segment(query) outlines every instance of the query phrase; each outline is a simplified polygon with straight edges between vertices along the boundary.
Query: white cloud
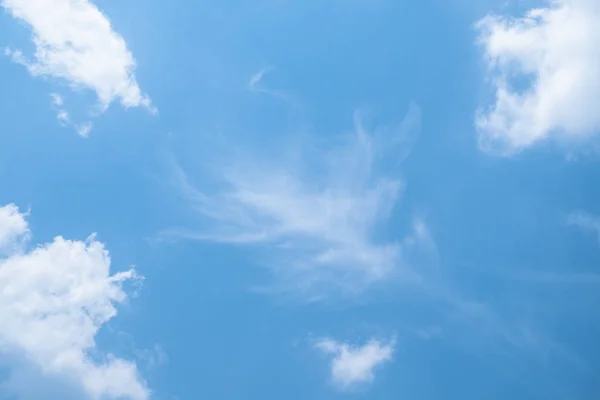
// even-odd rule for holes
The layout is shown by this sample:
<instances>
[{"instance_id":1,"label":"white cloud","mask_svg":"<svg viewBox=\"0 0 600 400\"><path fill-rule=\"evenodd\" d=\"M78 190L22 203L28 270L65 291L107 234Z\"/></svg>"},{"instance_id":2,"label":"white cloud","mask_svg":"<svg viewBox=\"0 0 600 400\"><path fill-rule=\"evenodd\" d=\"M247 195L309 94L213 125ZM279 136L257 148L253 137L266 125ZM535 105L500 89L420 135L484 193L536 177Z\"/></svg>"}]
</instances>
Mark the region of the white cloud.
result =
<instances>
[{"instance_id":1,"label":"white cloud","mask_svg":"<svg viewBox=\"0 0 600 400\"><path fill-rule=\"evenodd\" d=\"M362 346L351 346L344 343L340 343L328 338L319 340L316 344L315 347L325 353L332 356L331 371L331 378L334 383L343 389L346 389L356 384L365 383L371 383L374 379L374 370L382 364L391 360L395 345L395 339L384 343L373 339Z\"/></svg>"},{"instance_id":2,"label":"white cloud","mask_svg":"<svg viewBox=\"0 0 600 400\"><path fill-rule=\"evenodd\" d=\"M93 127L92 123L88 121L84 123L76 125L75 126L76 131L80 136L84 137L88 137Z\"/></svg>"},{"instance_id":3,"label":"white cloud","mask_svg":"<svg viewBox=\"0 0 600 400\"><path fill-rule=\"evenodd\" d=\"M477 26L480 32L479 42L483 45L495 92L495 102L491 108L479 110L476 122L482 148L496 152L510 154L548 138L572 142L578 142L600 132L600 60L600 3L596 0L554 0L546 7L532 10L520 19L490 15L479 21Z\"/></svg>"},{"instance_id":4,"label":"white cloud","mask_svg":"<svg viewBox=\"0 0 600 400\"><path fill-rule=\"evenodd\" d=\"M29 251L14 251L0 258L0 321L5 321L0 326L0 353L7 357L17 355L22 356L26 364L32 364L44 376L53 376L77 384L92 399L117 398L144 400L149 398L149 392L144 382L140 380L135 363L118 358L110 354L103 354L96 347L94 339L99 329L116 314L115 304L125 301L127 297L121 286L123 282L135 278L135 272L131 270L109 275L110 259L103 245L92 236L85 241L72 241L57 237L53 241ZM24 217L14 205L0 207L0 234L4 243L18 240L29 231Z\"/></svg>"},{"instance_id":5,"label":"white cloud","mask_svg":"<svg viewBox=\"0 0 600 400\"><path fill-rule=\"evenodd\" d=\"M66 126L70 124L70 116L68 112L64 107L64 102L62 96L56 93L52 93L50 94L52 106L55 110L57 114L57 119L62 126Z\"/></svg>"},{"instance_id":6,"label":"white cloud","mask_svg":"<svg viewBox=\"0 0 600 400\"><path fill-rule=\"evenodd\" d=\"M277 266L274 268L285 289L311 292L311 296L323 296L321 284L327 284L328 290L334 287L343 292L356 292L395 273L409 273L405 262L412 248L430 240L425 225L416 221L413 233L403 241L376 239L373 232L378 225L387 221L404 187L396 168L409 153L418 135L420 118L419 109L413 104L405 119L398 125L367 132L357 115L354 132L339 139L343 144L323 150L294 145L295 155L279 163L255 156L245 162L239 157L227 157L222 166L216 168L221 189L214 194L208 195L197 190L183 171L178 169L178 186L210 225L204 232L175 230L164 233L211 241L268 245Z\"/></svg>"},{"instance_id":7,"label":"white cloud","mask_svg":"<svg viewBox=\"0 0 600 400\"><path fill-rule=\"evenodd\" d=\"M94 125L89 121L79 124L72 122L70 115L64 107L64 102L62 96L56 93L50 93L53 108L57 111L57 119L62 126L69 126L75 129L78 134L83 137L88 137Z\"/></svg>"},{"instance_id":8,"label":"white cloud","mask_svg":"<svg viewBox=\"0 0 600 400\"><path fill-rule=\"evenodd\" d=\"M6 250L10 250L12 246L29 233L28 226L23 214L21 214L15 205L7 205L9 206L0 207L0 254Z\"/></svg>"},{"instance_id":9,"label":"white cloud","mask_svg":"<svg viewBox=\"0 0 600 400\"><path fill-rule=\"evenodd\" d=\"M2 5L13 17L26 23L32 28L35 51L32 60L27 60L19 50L7 50L7 54L12 55L14 60L26 66L34 76L48 76L64 80L74 87L82 87L95 91L102 107L106 108L115 100L119 100L124 107L133 107L142 106L151 108L150 99L141 92L134 74L135 62L122 37L112 29L110 22L96 7L93 3L87 0L2 0Z\"/></svg>"}]
</instances>

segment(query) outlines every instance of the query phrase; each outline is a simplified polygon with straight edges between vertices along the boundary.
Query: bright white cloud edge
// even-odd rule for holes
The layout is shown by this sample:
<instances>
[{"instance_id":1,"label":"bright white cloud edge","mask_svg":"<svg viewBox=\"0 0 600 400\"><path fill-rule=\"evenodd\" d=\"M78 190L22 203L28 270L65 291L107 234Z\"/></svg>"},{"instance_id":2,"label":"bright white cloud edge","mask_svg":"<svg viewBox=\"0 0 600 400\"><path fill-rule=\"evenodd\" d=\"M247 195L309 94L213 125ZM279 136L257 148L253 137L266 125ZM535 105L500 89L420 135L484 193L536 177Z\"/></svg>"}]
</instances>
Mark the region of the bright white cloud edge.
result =
<instances>
[{"instance_id":1,"label":"bright white cloud edge","mask_svg":"<svg viewBox=\"0 0 600 400\"><path fill-rule=\"evenodd\" d=\"M143 106L153 110L150 99L140 91L134 72L135 61L123 38L113 30L107 17L89 0L2 0L1 5L15 18L26 23L32 30L35 51L31 60L27 59L19 50L7 50L14 60L26 66L33 76L47 76L62 79L74 87L81 87L93 90L96 94L103 109L116 99L125 107Z\"/></svg>"},{"instance_id":2,"label":"bright white cloud edge","mask_svg":"<svg viewBox=\"0 0 600 400\"><path fill-rule=\"evenodd\" d=\"M15 248L22 238L23 239L29 232L28 225L22 213L20 213L18 207L14 203L6 206L0 207L0 256L3 251L8 251Z\"/></svg>"},{"instance_id":3,"label":"bright white cloud edge","mask_svg":"<svg viewBox=\"0 0 600 400\"><path fill-rule=\"evenodd\" d=\"M93 399L118 398L137 400L149 399L149 390L141 379L135 363L117 357L111 354L104 354L96 347L94 339L99 329L118 313L114 305L126 300L127 296L121 286L124 281L136 278L135 272L131 270L110 275L110 258L103 245L92 236L85 241L72 241L59 237L30 251L25 248L29 231L25 216L19 212L16 205L0 206L0 253L6 255L0 257L0 321L11 322L0 324L0 354L7 356L18 354L37 367L43 375L58 377L76 383Z\"/></svg>"},{"instance_id":4,"label":"bright white cloud edge","mask_svg":"<svg viewBox=\"0 0 600 400\"><path fill-rule=\"evenodd\" d=\"M550 138L569 144L580 143L600 133L600 61L600 3L594 0L552 0L546 7L530 10L525 16L517 18L494 15L489 15L478 22L479 41L485 52L485 59L489 68L489 77L495 91L495 100L493 106L481 108L478 113L476 124L482 149L500 154L509 155Z\"/></svg>"},{"instance_id":5,"label":"bright white cloud edge","mask_svg":"<svg viewBox=\"0 0 600 400\"><path fill-rule=\"evenodd\" d=\"M381 341L374 339L370 340L362 346L353 346L345 343L341 343L330 338L323 338L315 343L315 348L327 355L331 357L331 379L334 384L342 389L348 389L358 384L372 383L375 377L375 370L383 364L392 360L395 344L395 339L387 341Z\"/></svg>"}]
</instances>

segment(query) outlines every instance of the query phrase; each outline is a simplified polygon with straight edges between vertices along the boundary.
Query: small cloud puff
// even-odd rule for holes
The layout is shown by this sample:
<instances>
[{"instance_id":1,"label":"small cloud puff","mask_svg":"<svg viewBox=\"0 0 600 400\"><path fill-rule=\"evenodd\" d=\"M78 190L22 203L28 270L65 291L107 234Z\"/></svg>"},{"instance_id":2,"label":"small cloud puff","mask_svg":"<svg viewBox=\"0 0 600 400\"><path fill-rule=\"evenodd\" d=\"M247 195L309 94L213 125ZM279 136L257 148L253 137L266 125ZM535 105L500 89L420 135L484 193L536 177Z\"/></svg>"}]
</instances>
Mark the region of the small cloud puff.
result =
<instances>
[{"instance_id":1,"label":"small cloud puff","mask_svg":"<svg viewBox=\"0 0 600 400\"><path fill-rule=\"evenodd\" d=\"M13 17L27 24L32 30L35 52L30 60L19 50L7 48L3 52L17 63L25 66L33 76L46 76L63 80L73 88L84 88L94 91L99 101L100 112L106 110L112 102L119 101L124 108L135 107L144 107L154 113L158 110L152 105L149 97L142 93L135 76L135 61L123 38L112 29L110 21L93 3L87 0L50 0L46 1L16 0L1 0L0 5ZM74 124L65 108L62 98L55 94L51 94L53 105L57 111L57 118L62 125L71 126L83 137L88 136L92 127L91 123Z\"/></svg>"},{"instance_id":2,"label":"small cloud puff","mask_svg":"<svg viewBox=\"0 0 600 400\"><path fill-rule=\"evenodd\" d=\"M357 384L366 383L371 383L374 379L374 370L378 367L386 362L391 361L393 355L395 344L395 339L384 342L372 339L362 346L353 346L343 343L341 343L329 338L325 338L320 340L315 344L315 348L328 355L332 356L331 367L331 378L334 384L343 389L347 389Z\"/></svg>"},{"instance_id":3,"label":"small cloud puff","mask_svg":"<svg viewBox=\"0 0 600 400\"><path fill-rule=\"evenodd\" d=\"M88 121L84 123L79 124L72 122L71 117L69 113L64 107L64 102L63 97L56 93L51 93L50 95L53 108L57 111L57 119L61 125L66 127L69 126L75 129L75 130L80 136L85 138L89 136L93 127L92 122Z\"/></svg>"}]
</instances>

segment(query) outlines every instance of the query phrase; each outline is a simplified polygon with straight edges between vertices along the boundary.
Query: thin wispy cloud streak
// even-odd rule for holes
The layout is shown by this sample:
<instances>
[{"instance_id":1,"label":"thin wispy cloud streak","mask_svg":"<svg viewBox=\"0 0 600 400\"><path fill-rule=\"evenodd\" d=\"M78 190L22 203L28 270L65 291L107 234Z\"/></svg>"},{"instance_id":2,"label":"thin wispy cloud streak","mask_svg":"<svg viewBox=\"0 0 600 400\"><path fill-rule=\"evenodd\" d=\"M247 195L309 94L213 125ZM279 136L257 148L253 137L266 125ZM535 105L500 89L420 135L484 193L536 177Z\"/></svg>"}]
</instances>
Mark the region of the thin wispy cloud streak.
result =
<instances>
[{"instance_id":1,"label":"thin wispy cloud streak","mask_svg":"<svg viewBox=\"0 0 600 400\"><path fill-rule=\"evenodd\" d=\"M263 77L274 69L274 67L268 66L270 67L265 67L261 69L255 74L252 76L249 82L249 86L250 90L257 90L259 85L260 85L263 78Z\"/></svg>"},{"instance_id":2,"label":"thin wispy cloud streak","mask_svg":"<svg viewBox=\"0 0 600 400\"><path fill-rule=\"evenodd\" d=\"M248 83L248 89L252 92L261 93L272 96L281 100L291 102L292 100L291 96L281 91L272 89L267 87L263 81L266 76L275 70L275 67L271 66L268 66L261 69L251 77Z\"/></svg>"},{"instance_id":3,"label":"thin wispy cloud streak","mask_svg":"<svg viewBox=\"0 0 600 400\"><path fill-rule=\"evenodd\" d=\"M194 209L200 214L207 226L204 230L188 230L176 229L163 232L163 236L180 236L207 241L253 245L262 245L269 249L274 270L284 285L311 292L322 284L349 292L359 291L371 284L396 274L411 276L408 257L412 250L431 242L425 223L416 220L409 236L399 240L375 238L374 233L376 228L387 223L404 189L400 168L403 160L410 152L419 134L420 109L412 103L406 117L396 125L367 131L360 113L356 113L353 132L336 138L336 143L323 149L306 146L295 150L295 156L281 162L267 160L258 156L232 162L232 158L223 161L217 177L220 189L211 193L202 192L193 185L189 175L179 166L175 171L177 185Z\"/></svg>"},{"instance_id":4,"label":"thin wispy cloud streak","mask_svg":"<svg viewBox=\"0 0 600 400\"><path fill-rule=\"evenodd\" d=\"M66 84L75 91L85 89L94 92L98 100L97 105L91 114L98 115L105 111L112 103L118 101L124 108L143 107L156 114L158 110L153 106L149 97L143 93L137 82L135 73L136 63L122 36L114 30L108 17L90 0L0 0L0 7L15 19L25 24L31 30L32 40L35 49L32 55L26 55L20 49L4 48L4 54L27 69L32 76L49 78ZM73 122L60 96L52 94L53 106L57 111L57 118L60 124L74 128L81 137L88 137L93 125L89 122L78 124Z\"/></svg>"}]
</instances>

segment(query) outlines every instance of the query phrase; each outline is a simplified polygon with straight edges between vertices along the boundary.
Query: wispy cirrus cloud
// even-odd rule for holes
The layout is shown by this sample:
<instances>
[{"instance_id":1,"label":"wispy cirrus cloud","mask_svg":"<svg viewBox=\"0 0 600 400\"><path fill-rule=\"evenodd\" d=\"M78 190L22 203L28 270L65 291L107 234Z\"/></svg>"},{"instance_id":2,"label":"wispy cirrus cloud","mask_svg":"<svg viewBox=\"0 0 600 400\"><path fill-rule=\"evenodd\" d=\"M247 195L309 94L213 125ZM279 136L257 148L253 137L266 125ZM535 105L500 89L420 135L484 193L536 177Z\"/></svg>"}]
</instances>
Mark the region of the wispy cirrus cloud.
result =
<instances>
[{"instance_id":1,"label":"wispy cirrus cloud","mask_svg":"<svg viewBox=\"0 0 600 400\"><path fill-rule=\"evenodd\" d=\"M14 61L25 66L33 76L42 76L60 79L75 88L82 88L94 91L99 101L100 109L104 111L113 101L119 101L123 107L145 107L155 112L148 96L142 93L135 76L135 61L123 38L113 30L107 17L89 0L2 0L0 4L14 18L24 22L31 28L35 50L34 54L30 57L25 56L20 50L6 49L6 54L12 57ZM78 127L79 134L89 132L89 128Z\"/></svg>"},{"instance_id":2,"label":"wispy cirrus cloud","mask_svg":"<svg viewBox=\"0 0 600 400\"><path fill-rule=\"evenodd\" d=\"M253 91L261 90L260 86L265 75L266 75L274 69L274 67L270 66L262 68L250 78L248 85L249 89Z\"/></svg>"},{"instance_id":3,"label":"wispy cirrus cloud","mask_svg":"<svg viewBox=\"0 0 600 400\"><path fill-rule=\"evenodd\" d=\"M94 340L99 329L118 313L114 305L126 300L127 296L122 287L123 282L136 278L134 270L109 275L110 258L103 245L92 236L85 241L71 241L58 236L53 241L30 250L26 249L29 230L24 216L13 204L0 207L0 248L8 252L0 258L0 320L11 323L0 323L0 350L3 360L9 360L10 376L0 387L3 392L27 398L48 398L50 392L44 390L32 391L31 383L23 385L22 379L35 379L36 385L57 390L61 398L71 398L72 393L79 393L75 398L119 398L135 400L149 399L149 390L139 376L136 364L109 354L104 354L97 348ZM23 245L17 248L5 246L16 241Z\"/></svg>"},{"instance_id":4,"label":"wispy cirrus cloud","mask_svg":"<svg viewBox=\"0 0 600 400\"><path fill-rule=\"evenodd\" d=\"M345 343L341 343L330 338L325 338L315 342L315 348L332 357L331 364L331 381L341 389L346 390L358 384L372 383L375 377L375 370L380 367L385 363L391 362L396 342L394 338L388 341L381 341L374 339L370 340L362 346L353 346Z\"/></svg>"},{"instance_id":5,"label":"wispy cirrus cloud","mask_svg":"<svg viewBox=\"0 0 600 400\"><path fill-rule=\"evenodd\" d=\"M285 101L291 101L292 99L290 95L283 92L279 90L275 90L267 87L263 81L266 76L276 69L272 66L267 66L262 68L251 77L248 83L248 89L253 92L259 93L263 93Z\"/></svg>"},{"instance_id":6,"label":"wispy cirrus cloud","mask_svg":"<svg viewBox=\"0 0 600 400\"><path fill-rule=\"evenodd\" d=\"M600 8L596 0L550 0L546 7L531 10L524 16L516 18L496 15L489 15L477 23L479 41L485 52L485 59L489 67L490 78L495 94L494 105L479 110L476 123L482 148L502 154L511 154L548 138L572 142L592 137L600 131L600 101L596 93L600 92Z\"/></svg>"},{"instance_id":7,"label":"wispy cirrus cloud","mask_svg":"<svg viewBox=\"0 0 600 400\"><path fill-rule=\"evenodd\" d=\"M426 226L422 221L415 221L412 232L402 240L376 238L375 229L387 222L403 191L404 183L399 176L401 163L410 152L419 134L420 112L418 106L412 104L405 118L398 124L367 131L360 113L355 114L354 131L335 138L335 143L328 146L295 145L292 157L279 162L258 156L245 159L227 157L216 164L218 188L215 192L206 193L196 189L188 175L180 168L176 169L176 184L202 218L206 228L202 230L174 229L163 233L208 241L266 246L272 254L273 269L285 289L299 290L315 294L329 291L332 287L345 293L360 291L372 284L396 274L413 277L409 266L411 252L422 246L433 245Z\"/></svg>"}]
</instances>

